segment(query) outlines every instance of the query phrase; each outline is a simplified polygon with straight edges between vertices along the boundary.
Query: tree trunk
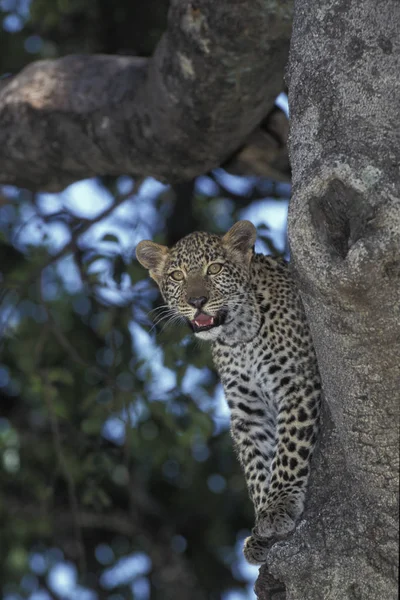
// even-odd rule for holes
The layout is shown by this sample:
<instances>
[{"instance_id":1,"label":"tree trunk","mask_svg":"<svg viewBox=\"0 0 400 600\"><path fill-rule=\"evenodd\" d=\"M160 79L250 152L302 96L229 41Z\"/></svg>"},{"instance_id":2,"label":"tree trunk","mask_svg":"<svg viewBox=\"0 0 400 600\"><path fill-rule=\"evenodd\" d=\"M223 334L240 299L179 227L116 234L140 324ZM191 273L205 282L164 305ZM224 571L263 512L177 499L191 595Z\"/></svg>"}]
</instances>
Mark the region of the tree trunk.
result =
<instances>
[{"instance_id":1,"label":"tree trunk","mask_svg":"<svg viewBox=\"0 0 400 600\"><path fill-rule=\"evenodd\" d=\"M325 399L319 448L314 459L305 514L293 536L272 546L267 564L261 569L256 588L259 600L394 600L397 596L398 525L398 410L400 390L400 150L399 130L400 96L400 3L396 0L379 3L374 0L322 0L297 0L290 60L291 153L294 187L289 226L294 269L313 333L322 378Z\"/></svg>"}]
</instances>

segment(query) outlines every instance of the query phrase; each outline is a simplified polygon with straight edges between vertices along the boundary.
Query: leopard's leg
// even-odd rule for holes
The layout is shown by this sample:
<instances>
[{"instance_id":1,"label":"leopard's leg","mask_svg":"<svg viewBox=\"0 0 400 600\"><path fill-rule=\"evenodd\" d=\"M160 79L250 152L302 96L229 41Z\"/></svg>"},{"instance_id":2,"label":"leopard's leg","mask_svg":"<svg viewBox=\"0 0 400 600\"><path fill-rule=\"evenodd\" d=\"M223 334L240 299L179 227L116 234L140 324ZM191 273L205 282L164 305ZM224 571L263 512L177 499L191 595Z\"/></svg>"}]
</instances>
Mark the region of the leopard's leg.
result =
<instances>
[{"instance_id":1,"label":"leopard's leg","mask_svg":"<svg viewBox=\"0 0 400 600\"><path fill-rule=\"evenodd\" d=\"M257 509L255 532L256 536L266 538L285 535L294 529L296 520L303 512L305 495L310 469L310 462L315 444L317 434L320 405L320 383L318 375L311 374L307 377L296 377L281 379L280 387L276 391L276 398L278 406L277 431L277 443L274 456L271 465L271 475L269 483L269 488L266 492L264 505Z\"/></svg>"},{"instance_id":2,"label":"leopard's leg","mask_svg":"<svg viewBox=\"0 0 400 600\"><path fill-rule=\"evenodd\" d=\"M253 534L245 539L243 552L246 559L250 564L258 565L262 564L266 562L268 553L271 547L271 543L270 543L264 538L260 538Z\"/></svg>"},{"instance_id":3,"label":"leopard's leg","mask_svg":"<svg viewBox=\"0 0 400 600\"><path fill-rule=\"evenodd\" d=\"M231 433L245 476L247 487L257 515L265 504L270 477L270 468L275 449L276 437L275 409L268 405L267 401L260 397L256 391L247 386L241 386L240 391L230 388L225 391L231 411ZM260 564L265 561L267 550L263 541L255 536L251 536L245 540L244 554L249 563ZM247 390L248 394L243 394L243 389Z\"/></svg>"}]
</instances>

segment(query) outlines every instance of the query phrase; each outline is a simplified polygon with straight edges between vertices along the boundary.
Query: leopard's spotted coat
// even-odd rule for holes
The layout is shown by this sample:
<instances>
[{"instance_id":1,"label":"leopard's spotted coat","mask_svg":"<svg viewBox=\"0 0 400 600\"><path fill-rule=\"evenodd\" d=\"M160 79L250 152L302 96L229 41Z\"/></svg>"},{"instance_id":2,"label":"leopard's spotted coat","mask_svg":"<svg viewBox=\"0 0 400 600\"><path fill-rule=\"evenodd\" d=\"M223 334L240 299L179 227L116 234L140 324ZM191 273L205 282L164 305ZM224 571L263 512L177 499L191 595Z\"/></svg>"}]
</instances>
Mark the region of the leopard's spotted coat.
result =
<instances>
[{"instance_id":1,"label":"leopard's spotted coat","mask_svg":"<svg viewBox=\"0 0 400 600\"><path fill-rule=\"evenodd\" d=\"M231 413L231 433L244 471L249 493L255 507L256 521L251 537L246 539L244 551L248 561L257 564L265 562L269 538L289 534L303 510L306 487L310 469L310 461L317 434L321 385L310 332L299 295L284 261L252 252L256 234L253 224L241 220L223 237L197 231L182 239L171 249L146 241L139 243L137 257L157 282L171 311L182 316L191 322L197 336L211 341L213 358L222 382ZM207 330L198 329L193 320L200 313L214 316L216 325ZM206 270L215 263L222 266L218 273L210 274ZM182 277L180 281L174 280L171 275Z\"/></svg>"}]
</instances>

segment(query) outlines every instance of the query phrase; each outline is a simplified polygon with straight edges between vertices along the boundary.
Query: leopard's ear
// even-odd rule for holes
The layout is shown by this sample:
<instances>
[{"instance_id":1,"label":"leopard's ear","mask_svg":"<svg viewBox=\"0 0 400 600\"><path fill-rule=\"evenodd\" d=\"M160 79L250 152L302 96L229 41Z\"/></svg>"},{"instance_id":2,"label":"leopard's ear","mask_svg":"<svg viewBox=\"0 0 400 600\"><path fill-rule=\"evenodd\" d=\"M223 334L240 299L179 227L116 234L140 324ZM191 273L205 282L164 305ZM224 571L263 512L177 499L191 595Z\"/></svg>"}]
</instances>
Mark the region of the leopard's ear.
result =
<instances>
[{"instance_id":1,"label":"leopard's ear","mask_svg":"<svg viewBox=\"0 0 400 600\"><path fill-rule=\"evenodd\" d=\"M238 222L223 236L222 241L227 250L243 256L250 260L252 254L252 250L256 240L257 232L255 226L249 221L243 220Z\"/></svg>"},{"instance_id":2,"label":"leopard's ear","mask_svg":"<svg viewBox=\"0 0 400 600\"><path fill-rule=\"evenodd\" d=\"M169 250L166 246L160 245L148 240L143 240L136 246L136 256L139 262L148 270L151 277L158 283L161 279L162 273Z\"/></svg>"}]
</instances>

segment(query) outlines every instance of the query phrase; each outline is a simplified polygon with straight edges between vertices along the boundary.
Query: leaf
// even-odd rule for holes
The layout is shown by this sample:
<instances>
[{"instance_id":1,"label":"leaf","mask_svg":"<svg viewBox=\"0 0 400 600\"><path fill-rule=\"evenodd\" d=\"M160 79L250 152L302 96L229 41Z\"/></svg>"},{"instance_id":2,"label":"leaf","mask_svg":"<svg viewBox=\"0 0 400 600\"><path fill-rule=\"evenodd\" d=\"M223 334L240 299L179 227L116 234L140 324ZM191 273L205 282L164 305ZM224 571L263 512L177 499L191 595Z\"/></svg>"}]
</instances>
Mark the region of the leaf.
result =
<instances>
[{"instance_id":1,"label":"leaf","mask_svg":"<svg viewBox=\"0 0 400 600\"><path fill-rule=\"evenodd\" d=\"M96 402L97 397L100 391L96 388L91 390L90 391L82 401L81 400L80 407L81 411L84 412L92 407Z\"/></svg>"},{"instance_id":2,"label":"leaf","mask_svg":"<svg viewBox=\"0 0 400 600\"><path fill-rule=\"evenodd\" d=\"M121 255L117 255L114 262L113 267L113 278L117 285L119 286L121 283L123 274L126 272L125 263Z\"/></svg>"},{"instance_id":3,"label":"leaf","mask_svg":"<svg viewBox=\"0 0 400 600\"><path fill-rule=\"evenodd\" d=\"M99 502L103 507L109 507L112 503L111 499L107 493L103 489L99 487L98 489L97 487L97 499Z\"/></svg>"},{"instance_id":4,"label":"leaf","mask_svg":"<svg viewBox=\"0 0 400 600\"><path fill-rule=\"evenodd\" d=\"M54 400L53 405L54 412L56 415L58 417L67 419L69 416L69 412L67 407L65 403L61 400L57 398L58 399Z\"/></svg>"},{"instance_id":5,"label":"leaf","mask_svg":"<svg viewBox=\"0 0 400 600\"><path fill-rule=\"evenodd\" d=\"M102 419L94 418L96 419L91 418L93 419L86 419L82 421L81 425L81 429L85 434L92 435L99 435L100 432L103 424L103 420Z\"/></svg>"},{"instance_id":6,"label":"leaf","mask_svg":"<svg viewBox=\"0 0 400 600\"><path fill-rule=\"evenodd\" d=\"M28 556L26 551L23 547L17 546L12 549L8 554L7 559L8 566L15 571L21 571L25 568L27 561Z\"/></svg>"},{"instance_id":7,"label":"leaf","mask_svg":"<svg viewBox=\"0 0 400 600\"><path fill-rule=\"evenodd\" d=\"M47 372L48 380L52 383L62 383L66 385L73 385L74 381L73 375L69 370L62 368L53 368Z\"/></svg>"},{"instance_id":8,"label":"leaf","mask_svg":"<svg viewBox=\"0 0 400 600\"><path fill-rule=\"evenodd\" d=\"M109 496L102 488L91 482L84 492L81 501L83 505L90 506L95 506L97 510L105 507L109 507L112 502Z\"/></svg>"},{"instance_id":9,"label":"leaf","mask_svg":"<svg viewBox=\"0 0 400 600\"><path fill-rule=\"evenodd\" d=\"M119 238L114 234L107 233L102 237L100 241L103 242L114 242L119 244Z\"/></svg>"}]
</instances>

